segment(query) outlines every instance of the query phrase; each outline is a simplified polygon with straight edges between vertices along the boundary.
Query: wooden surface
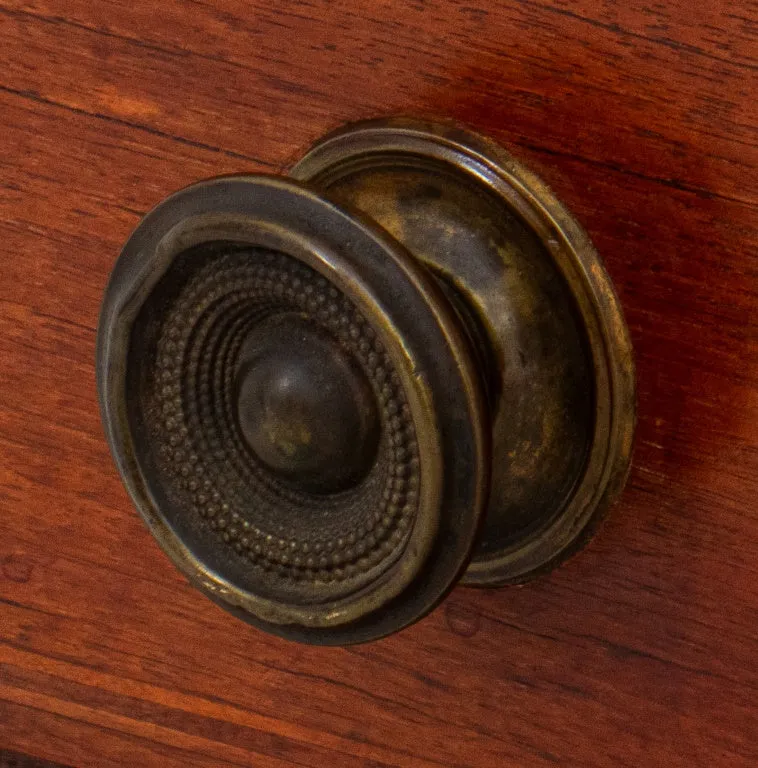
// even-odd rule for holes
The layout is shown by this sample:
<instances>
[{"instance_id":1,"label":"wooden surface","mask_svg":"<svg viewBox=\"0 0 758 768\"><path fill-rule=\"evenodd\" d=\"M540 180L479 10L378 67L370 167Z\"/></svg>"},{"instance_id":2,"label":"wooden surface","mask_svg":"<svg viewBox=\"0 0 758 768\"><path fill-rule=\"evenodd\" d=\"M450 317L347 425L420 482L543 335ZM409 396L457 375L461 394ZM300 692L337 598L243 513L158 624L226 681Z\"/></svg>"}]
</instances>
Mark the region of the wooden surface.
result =
<instances>
[{"instance_id":1,"label":"wooden surface","mask_svg":"<svg viewBox=\"0 0 758 768\"><path fill-rule=\"evenodd\" d=\"M69 768L58 763L54 763L27 754L14 752L9 750L0 749L0 768Z\"/></svg>"},{"instance_id":2,"label":"wooden surface","mask_svg":"<svg viewBox=\"0 0 758 768\"><path fill-rule=\"evenodd\" d=\"M28 0L0 0L0 746L76 766L454 767L517 766L755 766L758 762L758 7L756 0L209 0ZM320 134L347 120L394 113L451 117L493 136L545 176L590 231L616 282L638 354L640 420L634 467L624 498L590 548L549 578L524 588L485 592L458 588L441 608L412 629L382 642L346 650L300 647L264 635L231 618L187 586L155 545L126 497L106 449L97 412L93 364L98 304L119 247L142 214L172 190L202 177L234 171L282 169Z\"/></svg>"}]
</instances>

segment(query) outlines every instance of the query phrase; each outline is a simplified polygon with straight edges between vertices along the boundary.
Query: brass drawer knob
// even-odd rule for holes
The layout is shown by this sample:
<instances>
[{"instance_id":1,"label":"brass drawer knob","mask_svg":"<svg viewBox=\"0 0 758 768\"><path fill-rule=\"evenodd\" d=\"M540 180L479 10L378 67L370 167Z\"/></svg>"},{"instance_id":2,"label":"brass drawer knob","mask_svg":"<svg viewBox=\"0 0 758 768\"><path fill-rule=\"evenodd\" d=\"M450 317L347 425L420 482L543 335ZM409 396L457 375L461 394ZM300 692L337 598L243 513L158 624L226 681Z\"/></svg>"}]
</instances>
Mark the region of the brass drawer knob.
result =
<instances>
[{"instance_id":1,"label":"brass drawer knob","mask_svg":"<svg viewBox=\"0 0 758 768\"><path fill-rule=\"evenodd\" d=\"M495 144L457 128L398 119L353 124L321 140L284 178L247 174L206 180L169 196L143 219L122 250L106 291L98 332L97 365L101 409L111 451L130 495L161 546L192 582L219 604L268 631L306 642L337 644L366 641L396 631L427 613L459 579L468 585L520 583L555 566L585 542L626 480L634 427L634 374L629 336L610 281L586 234L542 182Z\"/></svg>"}]
</instances>

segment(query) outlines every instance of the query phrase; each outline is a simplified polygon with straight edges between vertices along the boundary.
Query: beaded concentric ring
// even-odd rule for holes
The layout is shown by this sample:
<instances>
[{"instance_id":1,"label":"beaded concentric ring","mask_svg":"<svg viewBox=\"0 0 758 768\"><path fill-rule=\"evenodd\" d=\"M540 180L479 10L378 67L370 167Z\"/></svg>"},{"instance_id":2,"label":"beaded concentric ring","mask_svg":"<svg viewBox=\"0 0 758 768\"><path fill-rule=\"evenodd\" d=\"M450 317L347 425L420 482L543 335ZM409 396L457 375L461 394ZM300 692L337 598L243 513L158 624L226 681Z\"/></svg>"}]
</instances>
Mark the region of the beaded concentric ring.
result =
<instances>
[{"instance_id":1,"label":"beaded concentric ring","mask_svg":"<svg viewBox=\"0 0 758 768\"><path fill-rule=\"evenodd\" d=\"M266 580L274 596L308 595L307 588L318 582L328 584L338 593L348 593L383 573L401 555L417 511L419 478L418 448L412 419L399 378L380 340L353 303L318 273L292 257L263 249L221 243L204 245L179 257L165 279L176 286L156 335L155 375L147 385L146 401L158 416L149 420L150 436L158 457L157 465L172 496L190 510L195 524L208 530ZM373 466L357 487L329 495L309 493L271 472L247 445L237 423L233 387L244 340L256 325L275 314L296 312L326 331L362 369L380 406L381 434ZM176 281L183 270L192 273L190 278ZM166 302L159 288L152 300Z\"/></svg>"}]
</instances>

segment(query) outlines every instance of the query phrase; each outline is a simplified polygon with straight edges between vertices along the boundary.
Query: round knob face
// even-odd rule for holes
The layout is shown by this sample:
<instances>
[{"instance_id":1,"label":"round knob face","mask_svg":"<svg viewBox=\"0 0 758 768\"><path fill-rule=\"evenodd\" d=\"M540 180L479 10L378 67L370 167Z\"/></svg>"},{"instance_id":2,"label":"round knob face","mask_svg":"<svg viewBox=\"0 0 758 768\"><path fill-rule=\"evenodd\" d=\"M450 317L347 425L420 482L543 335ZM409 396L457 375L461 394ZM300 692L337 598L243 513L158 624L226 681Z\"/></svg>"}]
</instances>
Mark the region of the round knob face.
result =
<instances>
[{"instance_id":1,"label":"round knob face","mask_svg":"<svg viewBox=\"0 0 758 768\"><path fill-rule=\"evenodd\" d=\"M125 247L106 294L98 337L99 389L107 435L126 486L159 542L190 579L221 605L266 629L309 642L346 643L370 639L398 629L426 613L450 587L470 557L484 506L488 460L484 397L469 342L452 307L431 278L384 232L372 229L298 184L264 177L214 179L178 193L148 215Z\"/></svg>"},{"instance_id":2,"label":"round knob face","mask_svg":"<svg viewBox=\"0 0 758 768\"><path fill-rule=\"evenodd\" d=\"M341 349L340 345L303 316L286 314L257 325L243 344L236 384L237 415L242 434L258 458L274 473L291 481L295 487L318 493L334 493L356 485L371 469L376 453L380 427L375 398L368 380L358 365Z\"/></svg>"}]
</instances>

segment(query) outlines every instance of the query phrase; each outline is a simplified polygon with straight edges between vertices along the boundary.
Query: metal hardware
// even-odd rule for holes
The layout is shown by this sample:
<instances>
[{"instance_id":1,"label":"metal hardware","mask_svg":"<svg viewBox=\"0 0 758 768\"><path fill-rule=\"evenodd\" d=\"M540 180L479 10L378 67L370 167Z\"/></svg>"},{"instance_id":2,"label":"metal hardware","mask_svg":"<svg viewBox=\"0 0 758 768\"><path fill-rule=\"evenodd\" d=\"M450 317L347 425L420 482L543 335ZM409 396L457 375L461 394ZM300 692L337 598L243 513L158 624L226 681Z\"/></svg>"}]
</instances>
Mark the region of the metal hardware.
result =
<instances>
[{"instance_id":1,"label":"metal hardware","mask_svg":"<svg viewBox=\"0 0 758 768\"><path fill-rule=\"evenodd\" d=\"M402 119L352 124L317 143L285 178L253 175L209 179L174 194L146 216L125 245L106 290L98 336L98 385L106 434L124 483L158 542L194 584L227 609L266 630L305 642L341 644L371 640L402 628L430 611L457 581L481 586L523 582L555 566L586 542L627 479L634 428L634 373L630 340L611 282L587 236L543 182L490 141L453 127Z\"/></svg>"}]
</instances>

